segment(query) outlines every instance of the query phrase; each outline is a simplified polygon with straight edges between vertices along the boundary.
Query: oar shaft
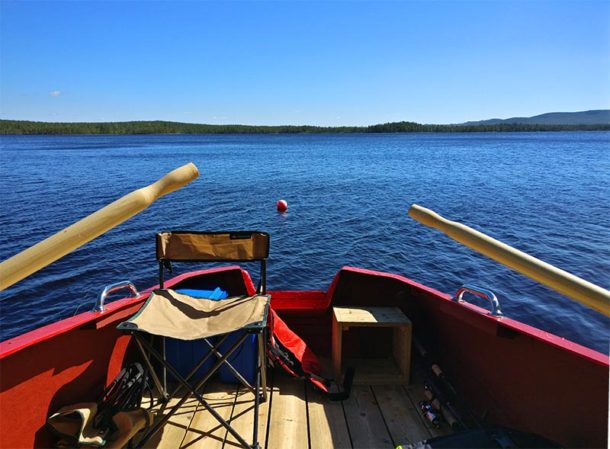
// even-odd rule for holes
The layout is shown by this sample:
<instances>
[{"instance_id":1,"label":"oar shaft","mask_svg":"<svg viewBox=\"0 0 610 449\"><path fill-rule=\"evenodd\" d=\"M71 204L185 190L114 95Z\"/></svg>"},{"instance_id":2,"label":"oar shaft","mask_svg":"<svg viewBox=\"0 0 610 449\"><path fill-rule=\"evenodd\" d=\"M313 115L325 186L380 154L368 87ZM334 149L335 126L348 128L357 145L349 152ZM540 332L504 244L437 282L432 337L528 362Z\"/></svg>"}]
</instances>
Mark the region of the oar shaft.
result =
<instances>
[{"instance_id":1,"label":"oar shaft","mask_svg":"<svg viewBox=\"0 0 610 449\"><path fill-rule=\"evenodd\" d=\"M448 220L430 210L415 204L409 210L409 215L417 221L427 226L435 228L462 244L563 294L610 317L610 291L580 278L540 260L460 223Z\"/></svg>"},{"instance_id":2,"label":"oar shaft","mask_svg":"<svg viewBox=\"0 0 610 449\"><path fill-rule=\"evenodd\" d=\"M33 273L48 265L140 212L159 198L180 188L187 184L199 175L196 165L189 163L172 171L151 185L137 190L130 193L46 239L8 259L0 264L0 291L5 289Z\"/></svg>"}]
</instances>

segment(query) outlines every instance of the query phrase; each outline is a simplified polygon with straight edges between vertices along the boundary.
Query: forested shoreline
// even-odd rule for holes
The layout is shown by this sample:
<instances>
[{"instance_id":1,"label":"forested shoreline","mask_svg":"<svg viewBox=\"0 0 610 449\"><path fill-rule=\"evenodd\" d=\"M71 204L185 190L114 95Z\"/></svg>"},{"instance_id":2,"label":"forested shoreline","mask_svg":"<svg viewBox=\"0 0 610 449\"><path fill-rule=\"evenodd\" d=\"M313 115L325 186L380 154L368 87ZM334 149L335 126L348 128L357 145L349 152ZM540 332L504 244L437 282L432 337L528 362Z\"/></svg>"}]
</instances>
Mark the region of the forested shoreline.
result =
<instances>
[{"instance_id":1,"label":"forested shoreline","mask_svg":"<svg viewBox=\"0 0 610 449\"><path fill-rule=\"evenodd\" d=\"M423 124L403 121L366 126L334 127L304 126L289 125L277 126L226 125L195 124L165 121L92 122L44 122L13 120L0 120L0 135L59 135L82 134L112 134L116 135L137 134L274 134L341 133L395 133L418 132L505 132L566 131L610 131L610 124L586 125L497 124L471 125L445 125Z\"/></svg>"}]
</instances>

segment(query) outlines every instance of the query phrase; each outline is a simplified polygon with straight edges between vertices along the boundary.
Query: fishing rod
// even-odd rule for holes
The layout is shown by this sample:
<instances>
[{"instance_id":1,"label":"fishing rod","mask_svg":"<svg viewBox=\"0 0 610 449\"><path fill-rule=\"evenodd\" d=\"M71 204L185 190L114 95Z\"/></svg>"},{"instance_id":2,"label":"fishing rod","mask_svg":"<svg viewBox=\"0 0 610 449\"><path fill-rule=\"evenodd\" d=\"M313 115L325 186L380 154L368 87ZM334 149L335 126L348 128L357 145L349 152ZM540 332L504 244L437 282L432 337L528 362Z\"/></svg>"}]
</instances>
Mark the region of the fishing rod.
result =
<instances>
[{"instance_id":1,"label":"fishing rod","mask_svg":"<svg viewBox=\"0 0 610 449\"><path fill-rule=\"evenodd\" d=\"M413 347L424 362L429 372L424 382L424 395L426 400L419 403L420 410L426 419L435 427L440 426L440 416L454 431L482 427L481 421L473 411L466 408L462 401L460 401L459 394L438 363L423 346L417 337L413 337Z\"/></svg>"}]
</instances>

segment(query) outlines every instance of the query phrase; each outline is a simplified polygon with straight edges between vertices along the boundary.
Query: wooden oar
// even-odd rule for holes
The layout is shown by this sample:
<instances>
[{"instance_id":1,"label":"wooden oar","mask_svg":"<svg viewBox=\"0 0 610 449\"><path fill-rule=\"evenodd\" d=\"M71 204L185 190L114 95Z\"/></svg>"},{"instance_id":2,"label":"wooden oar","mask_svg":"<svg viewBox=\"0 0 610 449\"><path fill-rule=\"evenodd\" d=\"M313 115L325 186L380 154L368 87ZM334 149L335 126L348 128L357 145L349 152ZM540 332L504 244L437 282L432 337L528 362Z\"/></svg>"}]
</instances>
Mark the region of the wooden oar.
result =
<instances>
[{"instance_id":1,"label":"wooden oar","mask_svg":"<svg viewBox=\"0 0 610 449\"><path fill-rule=\"evenodd\" d=\"M437 229L464 245L509 267L569 297L610 317L610 291L604 289L514 248L460 223L446 219L431 210L415 204L409 209L408 214L417 221L423 224Z\"/></svg>"},{"instance_id":2,"label":"wooden oar","mask_svg":"<svg viewBox=\"0 0 610 449\"><path fill-rule=\"evenodd\" d=\"M146 187L139 189L128 194L48 238L8 259L0 264L0 291L5 289L104 233L142 211L159 198L180 188L192 181L200 174L194 164L189 163L170 172L154 183Z\"/></svg>"}]
</instances>

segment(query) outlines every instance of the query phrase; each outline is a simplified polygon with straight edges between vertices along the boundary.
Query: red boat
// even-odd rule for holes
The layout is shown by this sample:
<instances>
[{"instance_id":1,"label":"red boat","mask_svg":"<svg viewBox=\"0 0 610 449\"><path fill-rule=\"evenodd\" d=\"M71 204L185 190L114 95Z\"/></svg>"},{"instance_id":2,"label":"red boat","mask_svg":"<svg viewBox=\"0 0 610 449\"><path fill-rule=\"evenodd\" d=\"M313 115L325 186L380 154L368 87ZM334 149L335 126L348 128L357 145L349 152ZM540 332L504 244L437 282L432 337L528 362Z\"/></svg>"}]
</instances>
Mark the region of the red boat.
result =
<instances>
[{"instance_id":1,"label":"red boat","mask_svg":"<svg viewBox=\"0 0 610 449\"><path fill-rule=\"evenodd\" d=\"M483 296L487 293L468 288L453 297L396 274L344 267L318 291L269 291L272 309L330 369L330 359L357 357L356 381L348 398L335 403L300 379L291 378L275 368L270 370L267 401L258 410L259 447L396 447L441 437L455 437L483 428L504 428L535 435L564 447L608 447L609 360L608 356L501 315L496 299L490 297L491 311L462 300L462 292ZM117 329L117 325L137 313L155 286L104 306L104 310L86 312L0 343L0 448L52 447L55 439L45 424L50 415L65 405L95 400L127 364L139 357L133 337ZM200 409L186 401L184 410L168 420L159 439L149 441L145 447L240 447L231 434ZM409 346L410 360L398 360L391 347L397 344L391 333L367 329L358 330L352 322L343 336L343 348L335 355L331 348L336 342L337 310L381 307L400 311L410 322ZM165 282L164 289L205 289L214 284L234 294L253 295L257 292L249 273L237 265L184 273ZM249 405L247 391L217 382L205 390L205 397L218 405L227 421L238 428ZM434 422L422 407L429 395L424 384L429 376L449 386L454 395L442 408L450 407L459 423L446 419ZM384 384L389 368L382 367L378 377L368 376L366 359L374 369L377 359L394 361L393 369L403 376L398 383ZM597 308L607 313L608 304L604 298Z\"/></svg>"}]
</instances>

